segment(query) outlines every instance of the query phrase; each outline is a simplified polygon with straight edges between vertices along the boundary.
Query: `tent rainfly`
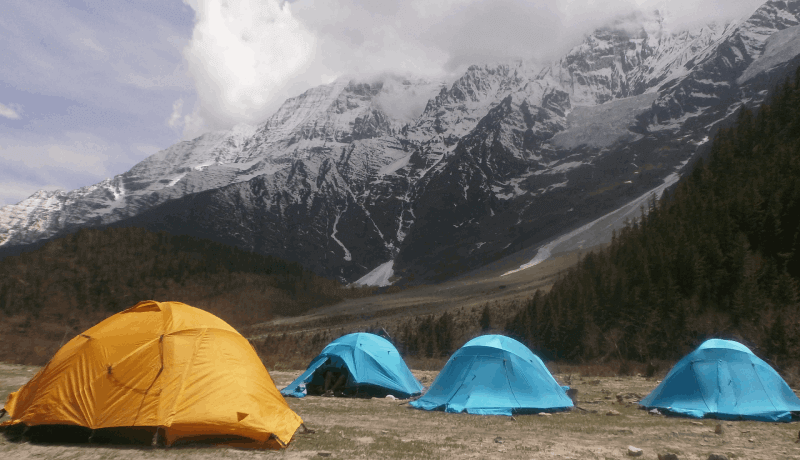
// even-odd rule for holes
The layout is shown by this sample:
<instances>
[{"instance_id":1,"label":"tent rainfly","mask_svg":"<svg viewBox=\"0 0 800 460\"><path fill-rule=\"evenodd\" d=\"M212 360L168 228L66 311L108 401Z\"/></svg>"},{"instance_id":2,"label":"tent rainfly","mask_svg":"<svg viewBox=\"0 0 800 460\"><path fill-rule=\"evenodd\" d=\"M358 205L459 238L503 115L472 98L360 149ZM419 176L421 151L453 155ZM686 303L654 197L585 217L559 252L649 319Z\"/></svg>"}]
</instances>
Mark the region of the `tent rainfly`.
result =
<instances>
[{"instance_id":1,"label":"tent rainfly","mask_svg":"<svg viewBox=\"0 0 800 460\"><path fill-rule=\"evenodd\" d=\"M329 367L347 368L348 374L344 389L345 393L355 393L377 395L391 395L402 398L407 398L421 393L423 387L412 374L397 350L388 340L371 333L353 333L341 337L328 344L317 357L313 359L305 372L281 391L284 396L305 397L308 391L307 384L322 385L324 379L322 372Z\"/></svg>"},{"instance_id":2,"label":"tent rainfly","mask_svg":"<svg viewBox=\"0 0 800 460\"><path fill-rule=\"evenodd\" d=\"M676 364L662 381L648 396L641 400L639 404L647 409L655 408L662 412L697 418L707 417L728 420L791 421L793 412L800 412L800 400L775 370L765 362L753 354L749 348L735 341L710 338Z\"/></svg>"},{"instance_id":3,"label":"tent rainfly","mask_svg":"<svg viewBox=\"0 0 800 460\"><path fill-rule=\"evenodd\" d=\"M415 408L427 410L442 410L453 413L466 412L472 414L509 416L514 413L563 411L573 407L573 403L561 386L556 381L539 358L520 342L502 335L485 335L473 339L454 353L424 396L410 403Z\"/></svg>"},{"instance_id":4,"label":"tent rainfly","mask_svg":"<svg viewBox=\"0 0 800 460\"><path fill-rule=\"evenodd\" d=\"M226 322L207 312L178 302L144 301L108 318L69 341L54 356L27 384L9 395L4 408L12 418L2 425L24 424L28 426L67 425L98 429L128 430L130 434L146 432L170 445L179 440L221 440L226 444L244 447L278 448L287 446L302 421L287 405L250 343Z\"/></svg>"}]
</instances>

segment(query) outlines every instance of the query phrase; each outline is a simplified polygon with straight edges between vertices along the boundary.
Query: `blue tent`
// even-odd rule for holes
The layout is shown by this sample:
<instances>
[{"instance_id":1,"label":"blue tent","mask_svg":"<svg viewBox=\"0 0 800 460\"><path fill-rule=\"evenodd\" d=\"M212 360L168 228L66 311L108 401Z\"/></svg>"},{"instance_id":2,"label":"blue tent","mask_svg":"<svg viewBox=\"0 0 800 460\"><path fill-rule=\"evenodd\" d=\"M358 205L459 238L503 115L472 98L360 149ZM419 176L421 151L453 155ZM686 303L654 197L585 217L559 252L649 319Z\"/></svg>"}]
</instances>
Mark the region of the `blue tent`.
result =
<instances>
[{"instance_id":1,"label":"blue tent","mask_svg":"<svg viewBox=\"0 0 800 460\"><path fill-rule=\"evenodd\" d=\"M712 339L706 341L676 364L661 383L638 404L648 409L656 408L667 413L699 418L707 417L729 420L744 419L766 421L791 421L791 412L800 411L800 400L775 370L755 355L745 346L735 341Z\"/></svg>"},{"instance_id":2,"label":"blue tent","mask_svg":"<svg viewBox=\"0 0 800 460\"><path fill-rule=\"evenodd\" d=\"M383 395L391 394L397 397L405 398L420 394L423 388L410 371L397 350L390 342L379 336L368 333L352 333L339 338L328 344L318 356L312 360L306 371L281 391L284 396L304 397L307 393L306 384L322 385L324 378L319 371L329 368L345 368L349 371L345 388L345 393L353 393Z\"/></svg>"},{"instance_id":3,"label":"blue tent","mask_svg":"<svg viewBox=\"0 0 800 460\"><path fill-rule=\"evenodd\" d=\"M442 410L453 413L465 411L471 414L494 415L510 415L517 413L566 410L574 405L547 369L541 360L526 347L514 339L498 335L486 335L470 340L452 356L424 396L410 403L413 407L426 410Z\"/></svg>"}]
</instances>

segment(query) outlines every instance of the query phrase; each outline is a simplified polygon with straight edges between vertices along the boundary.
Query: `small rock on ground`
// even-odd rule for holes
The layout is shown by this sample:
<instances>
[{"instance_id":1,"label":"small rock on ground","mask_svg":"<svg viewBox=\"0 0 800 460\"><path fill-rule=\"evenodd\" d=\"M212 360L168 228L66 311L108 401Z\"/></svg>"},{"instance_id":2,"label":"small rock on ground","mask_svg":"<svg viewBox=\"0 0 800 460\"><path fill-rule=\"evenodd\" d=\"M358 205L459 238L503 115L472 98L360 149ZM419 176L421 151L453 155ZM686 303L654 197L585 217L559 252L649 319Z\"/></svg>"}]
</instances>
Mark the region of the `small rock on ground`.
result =
<instances>
[{"instance_id":1,"label":"small rock on ground","mask_svg":"<svg viewBox=\"0 0 800 460\"><path fill-rule=\"evenodd\" d=\"M615 410L612 409L605 414L608 416L618 416L622 414L619 411Z\"/></svg>"},{"instance_id":2,"label":"small rock on ground","mask_svg":"<svg viewBox=\"0 0 800 460\"><path fill-rule=\"evenodd\" d=\"M638 457L643 455L643 453L642 449L632 446L628 446L627 451L627 455L633 457Z\"/></svg>"},{"instance_id":3,"label":"small rock on ground","mask_svg":"<svg viewBox=\"0 0 800 460\"><path fill-rule=\"evenodd\" d=\"M676 454L672 453L665 453L663 454L658 454L658 460L679 460L678 456Z\"/></svg>"},{"instance_id":4,"label":"small rock on ground","mask_svg":"<svg viewBox=\"0 0 800 460\"><path fill-rule=\"evenodd\" d=\"M727 456L723 454L710 454L707 460L729 460Z\"/></svg>"}]
</instances>

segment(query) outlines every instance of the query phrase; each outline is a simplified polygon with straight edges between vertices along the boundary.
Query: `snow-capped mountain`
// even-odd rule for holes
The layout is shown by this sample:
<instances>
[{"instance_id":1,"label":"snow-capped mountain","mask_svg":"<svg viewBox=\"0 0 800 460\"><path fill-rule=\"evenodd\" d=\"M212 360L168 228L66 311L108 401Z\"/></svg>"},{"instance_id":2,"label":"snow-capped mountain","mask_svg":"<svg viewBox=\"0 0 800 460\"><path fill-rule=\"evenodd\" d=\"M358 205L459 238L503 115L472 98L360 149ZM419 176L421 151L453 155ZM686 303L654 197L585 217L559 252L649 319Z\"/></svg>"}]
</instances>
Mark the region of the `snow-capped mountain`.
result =
<instances>
[{"instance_id":1,"label":"snow-capped mountain","mask_svg":"<svg viewBox=\"0 0 800 460\"><path fill-rule=\"evenodd\" d=\"M92 186L68 192L39 192L18 204L0 208L0 247L8 250L87 226L132 225L197 235L294 260L319 273L347 281L403 278L411 282L441 279L545 241L610 211L658 186L705 145L719 126L731 118L740 107L759 105L773 85L800 64L800 0L767 2L747 19L674 32L660 13L635 13L593 33L561 59L549 65L515 62L472 66L452 84L384 75L367 81L343 79L311 89L285 102L265 124L206 134L157 153L125 173Z\"/></svg>"}]
</instances>

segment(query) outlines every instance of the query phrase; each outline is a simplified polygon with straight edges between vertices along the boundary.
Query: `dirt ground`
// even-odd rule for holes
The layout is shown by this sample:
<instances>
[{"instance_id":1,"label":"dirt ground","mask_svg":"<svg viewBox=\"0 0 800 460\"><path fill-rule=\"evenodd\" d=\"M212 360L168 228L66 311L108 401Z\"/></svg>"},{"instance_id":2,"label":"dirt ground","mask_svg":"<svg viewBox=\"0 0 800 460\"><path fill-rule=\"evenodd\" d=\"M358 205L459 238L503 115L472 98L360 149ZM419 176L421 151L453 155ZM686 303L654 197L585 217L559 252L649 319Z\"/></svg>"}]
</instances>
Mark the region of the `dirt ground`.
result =
<instances>
[{"instance_id":1,"label":"dirt ground","mask_svg":"<svg viewBox=\"0 0 800 460\"><path fill-rule=\"evenodd\" d=\"M0 435L0 458L17 459L151 459L218 458L229 459L273 458L292 459L328 458L380 458L581 459L627 459L628 445L643 449L642 459L657 459L658 454L673 453L680 459L707 459L710 454L723 454L732 459L800 459L800 444L796 443L800 423L726 422L665 417L639 410L635 402L655 387L659 381L640 377L586 377L575 374L556 376L559 381L578 389L578 410L550 415L484 416L421 411L410 408L406 402L380 398L362 399L308 397L300 399L287 398L289 404L315 433L298 434L287 449L281 452L244 450L221 447L148 448L128 446L102 446L87 444L61 445L14 442ZM29 366L0 364L0 399L24 384L38 368ZM273 371L271 375L280 389L302 371ZM430 371L413 371L423 384L429 387L437 373ZM718 424L722 424L722 434L715 433ZM606 415L614 409L620 415Z\"/></svg>"}]
</instances>

